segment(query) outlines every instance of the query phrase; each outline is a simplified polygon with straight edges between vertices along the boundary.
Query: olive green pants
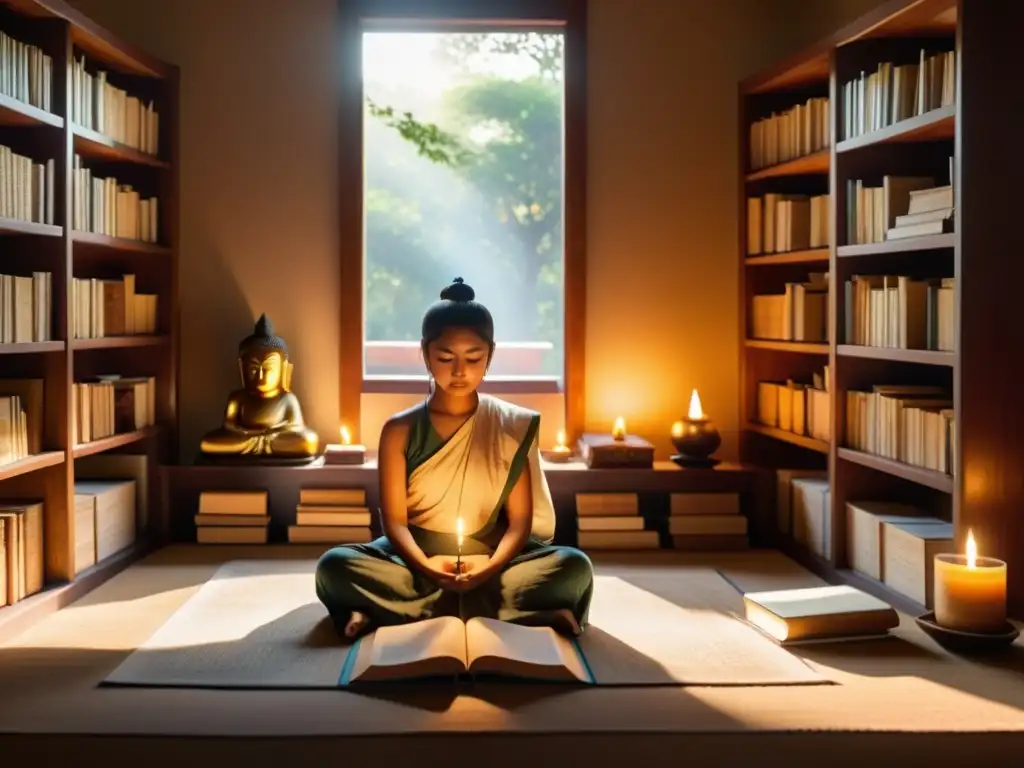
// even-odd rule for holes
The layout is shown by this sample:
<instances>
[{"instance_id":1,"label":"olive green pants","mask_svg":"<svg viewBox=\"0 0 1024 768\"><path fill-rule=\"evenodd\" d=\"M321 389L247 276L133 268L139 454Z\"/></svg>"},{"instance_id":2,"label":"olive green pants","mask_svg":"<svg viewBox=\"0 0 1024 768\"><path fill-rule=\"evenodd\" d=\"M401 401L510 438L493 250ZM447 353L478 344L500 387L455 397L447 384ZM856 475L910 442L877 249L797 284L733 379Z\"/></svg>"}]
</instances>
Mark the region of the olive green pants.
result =
<instances>
[{"instance_id":1,"label":"olive green pants","mask_svg":"<svg viewBox=\"0 0 1024 768\"><path fill-rule=\"evenodd\" d=\"M386 537L381 537L368 544L352 544L335 547L320 557L315 576L316 593L341 633L354 611L363 612L374 626L400 624L446 615L460 616L464 619L482 616L520 623L559 626L557 612L569 609L581 629L586 627L594 580L592 564L586 554L575 548L530 542L500 573L475 589L461 594L440 589L437 584L405 564Z\"/></svg>"}]
</instances>

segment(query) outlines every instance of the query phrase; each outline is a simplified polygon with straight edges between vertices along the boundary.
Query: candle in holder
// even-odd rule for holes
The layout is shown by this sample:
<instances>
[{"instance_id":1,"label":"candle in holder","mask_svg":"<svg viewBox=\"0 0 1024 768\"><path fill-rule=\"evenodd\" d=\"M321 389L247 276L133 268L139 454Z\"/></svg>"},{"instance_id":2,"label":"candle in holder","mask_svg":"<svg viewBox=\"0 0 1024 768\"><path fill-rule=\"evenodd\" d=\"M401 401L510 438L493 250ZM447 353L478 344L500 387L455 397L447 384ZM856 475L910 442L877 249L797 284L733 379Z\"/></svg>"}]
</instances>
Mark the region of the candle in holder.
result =
<instances>
[{"instance_id":1,"label":"candle in holder","mask_svg":"<svg viewBox=\"0 0 1024 768\"><path fill-rule=\"evenodd\" d=\"M325 453L325 464L332 465L362 465L365 461L365 447L361 445L352 445L351 434L347 427L342 425L340 429L341 444L328 444Z\"/></svg>"},{"instance_id":2,"label":"candle in holder","mask_svg":"<svg viewBox=\"0 0 1024 768\"><path fill-rule=\"evenodd\" d=\"M624 441L626 437L626 427L624 418L620 416L615 419L611 434L614 440L619 441Z\"/></svg>"},{"instance_id":3,"label":"candle in holder","mask_svg":"<svg viewBox=\"0 0 1024 768\"><path fill-rule=\"evenodd\" d=\"M945 628L982 634L1000 632L1006 628L1006 596L1007 566L1005 562L991 557L979 557L973 534L969 529L965 555L951 554L937 554L934 560L934 591L933 598L936 623Z\"/></svg>"},{"instance_id":4,"label":"candle in holder","mask_svg":"<svg viewBox=\"0 0 1024 768\"><path fill-rule=\"evenodd\" d=\"M564 429L560 429L557 434L555 446L550 450L543 452L543 457L546 461L554 463L563 463L568 461L572 457L572 452L566 443L566 434Z\"/></svg>"},{"instance_id":5,"label":"candle in holder","mask_svg":"<svg viewBox=\"0 0 1024 768\"><path fill-rule=\"evenodd\" d=\"M674 462L685 467L709 467L719 463L710 456L722 445L719 433L703 410L697 390L693 388L687 416L675 422L671 429L671 439L678 453L671 458Z\"/></svg>"}]
</instances>

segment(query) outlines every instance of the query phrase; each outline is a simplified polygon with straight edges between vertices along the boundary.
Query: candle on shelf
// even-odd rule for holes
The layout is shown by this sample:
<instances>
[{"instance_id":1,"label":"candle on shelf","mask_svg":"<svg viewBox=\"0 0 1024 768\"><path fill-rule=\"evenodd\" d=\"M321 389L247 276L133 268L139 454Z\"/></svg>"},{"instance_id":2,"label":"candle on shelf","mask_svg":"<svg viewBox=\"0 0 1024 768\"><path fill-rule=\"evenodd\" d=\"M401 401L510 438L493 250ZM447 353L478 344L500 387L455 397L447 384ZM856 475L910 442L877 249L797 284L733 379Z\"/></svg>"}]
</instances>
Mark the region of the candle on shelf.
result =
<instances>
[{"instance_id":1,"label":"candle on shelf","mask_svg":"<svg viewBox=\"0 0 1024 768\"><path fill-rule=\"evenodd\" d=\"M611 434L614 440L619 441L625 440L626 436L626 427L624 418L620 416L615 419Z\"/></svg>"},{"instance_id":2,"label":"candle on shelf","mask_svg":"<svg viewBox=\"0 0 1024 768\"><path fill-rule=\"evenodd\" d=\"M686 417L675 422L671 428L671 439L678 453L672 457L673 461L683 467L711 467L719 462L710 456L722 445L720 435L703 409L697 389L693 389Z\"/></svg>"},{"instance_id":3,"label":"candle on shelf","mask_svg":"<svg viewBox=\"0 0 1024 768\"><path fill-rule=\"evenodd\" d=\"M936 555L934 561L934 590L933 599L936 623L945 628L978 633L997 633L1006 627L1006 596L1007 564L1003 561L989 557L979 557L973 534L969 529L965 555L948 553Z\"/></svg>"},{"instance_id":4,"label":"candle on shelf","mask_svg":"<svg viewBox=\"0 0 1024 768\"><path fill-rule=\"evenodd\" d=\"M362 465L365 461L365 446L357 444L353 446L350 430L343 424L340 428L340 434L341 444L328 444L325 453L325 463L329 465Z\"/></svg>"},{"instance_id":5,"label":"candle on shelf","mask_svg":"<svg viewBox=\"0 0 1024 768\"><path fill-rule=\"evenodd\" d=\"M572 455L572 451L567 444L566 439L566 433L564 429L560 429L557 433L556 442L553 448L542 452L542 456L546 461L554 463L563 463L569 461Z\"/></svg>"}]
</instances>

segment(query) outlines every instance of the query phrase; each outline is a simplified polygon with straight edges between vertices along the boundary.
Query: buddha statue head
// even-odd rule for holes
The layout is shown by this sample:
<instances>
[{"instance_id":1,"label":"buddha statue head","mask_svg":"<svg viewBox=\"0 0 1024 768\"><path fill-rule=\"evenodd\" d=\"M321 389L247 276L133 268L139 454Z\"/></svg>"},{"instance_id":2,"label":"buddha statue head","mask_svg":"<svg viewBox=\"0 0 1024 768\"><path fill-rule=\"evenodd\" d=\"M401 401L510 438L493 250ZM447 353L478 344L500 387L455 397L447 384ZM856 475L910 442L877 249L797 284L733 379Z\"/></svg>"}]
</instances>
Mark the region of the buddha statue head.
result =
<instances>
[{"instance_id":1,"label":"buddha statue head","mask_svg":"<svg viewBox=\"0 0 1024 768\"><path fill-rule=\"evenodd\" d=\"M265 314L261 314L255 325L253 332L239 343L238 352L239 367L243 385L246 390L261 397L274 397L282 392L290 390L291 366L288 357L288 347L284 339L274 333L272 324Z\"/></svg>"}]
</instances>

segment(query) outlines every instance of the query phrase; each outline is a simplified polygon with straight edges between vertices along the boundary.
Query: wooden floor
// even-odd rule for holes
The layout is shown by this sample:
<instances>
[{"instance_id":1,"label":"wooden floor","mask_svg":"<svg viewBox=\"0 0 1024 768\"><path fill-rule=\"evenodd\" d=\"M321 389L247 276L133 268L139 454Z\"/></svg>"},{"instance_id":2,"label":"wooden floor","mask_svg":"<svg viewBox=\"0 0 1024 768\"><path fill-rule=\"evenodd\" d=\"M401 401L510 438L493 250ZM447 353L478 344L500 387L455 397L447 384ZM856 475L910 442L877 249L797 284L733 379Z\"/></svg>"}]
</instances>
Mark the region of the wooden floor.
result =
<instances>
[{"instance_id":1,"label":"wooden floor","mask_svg":"<svg viewBox=\"0 0 1024 768\"><path fill-rule=\"evenodd\" d=\"M241 557L315 557L318 550L301 547L216 547L175 546L158 552L0 648L0 756L26 755L42 765L89 757L150 768L201 759L285 766L366 759L450 765L452 753L487 754L487 765L565 764L610 757L641 766L669 760L694 765L739 765L774 753L788 765L887 765L927 759L929 765L963 765L966 760L1003 764L1008 750L1024 753L1024 647L1016 648L1003 661L982 663L946 655L904 617L896 639L851 645L817 646L799 653L839 685L802 687L681 688L552 690L537 686L477 688L471 692L371 695L340 691L218 691L97 688L100 680L155 631L224 561ZM622 574L651 568L667 574L685 564L713 564L741 589L750 590L821 583L812 575L774 551L695 556L663 552L642 555L595 558L598 568Z\"/></svg>"}]
</instances>

